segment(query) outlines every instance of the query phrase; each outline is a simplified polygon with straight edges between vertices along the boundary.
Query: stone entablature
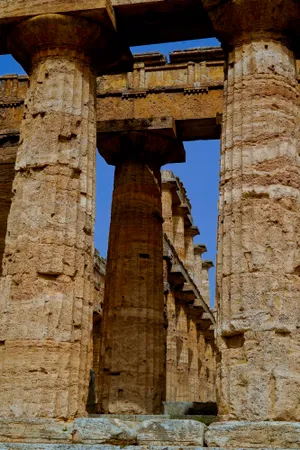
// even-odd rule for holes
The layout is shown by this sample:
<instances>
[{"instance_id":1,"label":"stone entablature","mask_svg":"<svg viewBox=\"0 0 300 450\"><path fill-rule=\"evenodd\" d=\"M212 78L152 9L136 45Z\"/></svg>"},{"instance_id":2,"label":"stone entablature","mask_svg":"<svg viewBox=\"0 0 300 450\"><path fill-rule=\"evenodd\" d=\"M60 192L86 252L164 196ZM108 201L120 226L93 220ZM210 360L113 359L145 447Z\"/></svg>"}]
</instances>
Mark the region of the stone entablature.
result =
<instances>
[{"instance_id":1,"label":"stone entablature","mask_svg":"<svg viewBox=\"0 0 300 450\"><path fill-rule=\"evenodd\" d=\"M223 110L223 94L224 76L223 71L224 59L222 50L216 47L171 52L169 64L163 55L157 52L134 55L134 68L132 72L104 76L97 79L97 121L141 118L148 118L150 110L153 117L172 116L176 121L178 129L185 140L215 138L220 138L220 127ZM0 77L0 108L5 108L5 114L0 114L0 135L18 134L22 117L24 100L28 87L28 76L7 75ZM298 76L300 80L300 61L297 61Z\"/></svg>"}]
</instances>

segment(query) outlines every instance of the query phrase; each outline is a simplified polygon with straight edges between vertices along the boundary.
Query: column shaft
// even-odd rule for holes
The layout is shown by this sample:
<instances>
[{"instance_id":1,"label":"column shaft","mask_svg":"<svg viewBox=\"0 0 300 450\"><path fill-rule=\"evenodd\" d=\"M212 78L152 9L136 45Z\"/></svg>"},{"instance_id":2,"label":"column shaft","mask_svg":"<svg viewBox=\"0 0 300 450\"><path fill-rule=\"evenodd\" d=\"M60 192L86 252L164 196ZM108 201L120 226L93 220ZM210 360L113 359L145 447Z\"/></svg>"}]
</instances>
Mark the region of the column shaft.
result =
<instances>
[{"instance_id":1,"label":"column shaft","mask_svg":"<svg viewBox=\"0 0 300 450\"><path fill-rule=\"evenodd\" d=\"M217 294L219 313L218 333L221 356L219 371L219 411L221 420L300 420L299 402L300 398L299 367L300 363L300 306L299 299L300 287L299 278L300 256L297 244L300 234L299 209L300 176L297 142L297 132L299 117L299 101L296 83L296 68L294 54L280 41L268 36L255 40L245 40L235 46L229 57L227 78L225 83L224 123L222 141L220 212L218 238Z\"/></svg>"},{"instance_id":2,"label":"column shaft","mask_svg":"<svg viewBox=\"0 0 300 450\"><path fill-rule=\"evenodd\" d=\"M163 229L164 231L167 235L171 242L173 242L173 232L172 201L172 187L166 183L167 184L163 184L162 193L162 213L164 221L163 225Z\"/></svg>"},{"instance_id":3,"label":"column shaft","mask_svg":"<svg viewBox=\"0 0 300 450\"><path fill-rule=\"evenodd\" d=\"M14 168L15 164L15 160L17 149L17 145L12 143L13 144L9 145L10 138L8 137L4 147L0 149L0 184L1 188L0 193L0 277L2 274L2 261L4 252L5 244L5 240L7 229L7 222L11 204L12 191L12 187L13 181L15 174ZM17 137L13 139L18 139Z\"/></svg>"},{"instance_id":4,"label":"column shaft","mask_svg":"<svg viewBox=\"0 0 300 450\"><path fill-rule=\"evenodd\" d=\"M172 289L167 296L167 315L168 319L167 338L166 365L166 401L176 401L177 377L177 349L176 326L176 308L174 292Z\"/></svg>"},{"instance_id":5,"label":"column shaft","mask_svg":"<svg viewBox=\"0 0 300 450\"><path fill-rule=\"evenodd\" d=\"M188 383L189 379L188 375L189 371L188 338L188 322L186 309L184 303L177 302L176 306L177 326L177 382L176 401L187 401L188 397Z\"/></svg>"},{"instance_id":6,"label":"column shaft","mask_svg":"<svg viewBox=\"0 0 300 450\"><path fill-rule=\"evenodd\" d=\"M184 223L184 209L179 207L177 208L176 208L173 214L173 244L178 255L181 261L183 262L185 258L185 254Z\"/></svg>"},{"instance_id":7,"label":"column shaft","mask_svg":"<svg viewBox=\"0 0 300 450\"><path fill-rule=\"evenodd\" d=\"M195 321L193 319L193 313L188 318L188 363L189 367L188 378L188 396L187 401L194 402L199 401L199 387L198 364L198 352L197 333L197 329Z\"/></svg>"},{"instance_id":8,"label":"column shaft","mask_svg":"<svg viewBox=\"0 0 300 450\"><path fill-rule=\"evenodd\" d=\"M194 242L193 244L194 237L194 233L192 232L187 228L186 230L185 228L185 265L192 278L194 278L195 263L194 252Z\"/></svg>"},{"instance_id":9,"label":"column shaft","mask_svg":"<svg viewBox=\"0 0 300 450\"><path fill-rule=\"evenodd\" d=\"M100 365L99 401L102 405L102 411L109 413L160 414L165 394L165 342L163 276L163 250L160 167L154 169L143 163L132 161L116 165L105 289L102 340L102 358Z\"/></svg>"},{"instance_id":10,"label":"column shaft","mask_svg":"<svg viewBox=\"0 0 300 450\"><path fill-rule=\"evenodd\" d=\"M93 239L96 129L95 114L95 97L96 79L89 66L89 62L79 50L53 46L36 50L32 60L29 88L25 104L25 114L21 129L21 140L16 165L16 175L13 185L13 199L9 217L1 284L0 319L0 416L5 417L15 416L69 418L85 414L85 405L87 397L90 361L89 351L93 294ZM44 30L47 36L48 30L42 17L30 20L20 28L28 42L32 33ZM53 27L61 32L79 21L63 16L51 16ZM84 28L90 23L83 21Z\"/></svg>"}]
</instances>

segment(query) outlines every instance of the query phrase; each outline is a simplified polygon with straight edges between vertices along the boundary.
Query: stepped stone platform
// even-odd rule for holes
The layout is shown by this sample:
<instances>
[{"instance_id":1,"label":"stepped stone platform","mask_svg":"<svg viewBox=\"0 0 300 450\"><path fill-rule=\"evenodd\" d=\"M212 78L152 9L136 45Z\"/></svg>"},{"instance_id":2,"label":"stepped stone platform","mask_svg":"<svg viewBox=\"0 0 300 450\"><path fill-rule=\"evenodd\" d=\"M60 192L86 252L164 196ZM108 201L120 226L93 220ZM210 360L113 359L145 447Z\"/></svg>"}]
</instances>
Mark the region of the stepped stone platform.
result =
<instances>
[{"instance_id":1,"label":"stepped stone platform","mask_svg":"<svg viewBox=\"0 0 300 450\"><path fill-rule=\"evenodd\" d=\"M132 450L200 450L207 448L223 450L244 449L249 450L253 449L268 450L274 449L281 450L287 449L292 450L300 449L300 423L292 422L215 422L208 427L200 421L204 418L200 416L186 416L179 419L174 419L167 416L150 416L102 415L100 416L76 419L72 421L60 421L52 419L0 419L0 450L119 450L123 449Z\"/></svg>"}]
</instances>

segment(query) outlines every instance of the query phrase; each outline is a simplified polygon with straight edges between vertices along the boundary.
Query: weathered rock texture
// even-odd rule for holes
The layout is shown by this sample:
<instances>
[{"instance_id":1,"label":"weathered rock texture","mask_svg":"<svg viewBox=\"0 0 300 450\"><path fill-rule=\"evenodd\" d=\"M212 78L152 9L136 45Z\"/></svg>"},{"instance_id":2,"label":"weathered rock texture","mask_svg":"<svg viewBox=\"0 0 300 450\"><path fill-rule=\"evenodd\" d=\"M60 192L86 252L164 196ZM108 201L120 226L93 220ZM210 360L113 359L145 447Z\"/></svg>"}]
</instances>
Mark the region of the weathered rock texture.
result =
<instances>
[{"instance_id":1,"label":"weathered rock texture","mask_svg":"<svg viewBox=\"0 0 300 450\"><path fill-rule=\"evenodd\" d=\"M95 117L95 97L96 79L90 68L90 61L83 52L99 33L98 25L68 16L50 15L31 19L14 28L10 41L12 51L21 47L26 55L31 55L30 87L27 93L24 118L21 130L21 140L16 163L16 174L13 186L13 199L8 221L1 287L0 316L0 416L55 417L66 418L85 414L90 360L89 351L93 297L93 242L96 128Z\"/></svg>"},{"instance_id":2,"label":"weathered rock texture","mask_svg":"<svg viewBox=\"0 0 300 450\"><path fill-rule=\"evenodd\" d=\"M299 25L300 5L297 1L234 1L204 0L215 27L229 52L226 73L222 144L218 246L217 287L219 365L219 419L224 420L258 420L300 421L300 380L299 376L300 354L300 321L299 235L299 98L295 59L288 40ZM249 433L248 447L252 440Z\"/></svg>"}]
</instances>

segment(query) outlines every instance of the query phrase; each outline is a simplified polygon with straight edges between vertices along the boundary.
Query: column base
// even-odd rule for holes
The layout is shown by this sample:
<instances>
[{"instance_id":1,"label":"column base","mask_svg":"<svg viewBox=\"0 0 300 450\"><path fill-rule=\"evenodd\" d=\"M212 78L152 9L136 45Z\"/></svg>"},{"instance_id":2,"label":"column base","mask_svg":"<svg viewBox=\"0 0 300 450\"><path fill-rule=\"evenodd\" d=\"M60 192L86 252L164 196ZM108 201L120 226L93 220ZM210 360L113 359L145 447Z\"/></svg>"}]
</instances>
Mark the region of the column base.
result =
<instances>
[{"instance_id":1,"label":"column base","mask_svg":"<svg viewBox=\"0 0 300 450\"><path fill-rule=\"evenodd\" d=\"M266 450L267 448L286 449L300 449L300 423L296 422L262 422L233 421L231 422L224 422L214 423L208 427L205 433L205 442L208 447L226 448L235 448L252 449L257 448Z\"/></svg>"},{"instance_id":2,"label":"column base","mask_svg":"<svg viewBox=\"0 0 300 450\"><path fill-rule=\"evenodd\" d=\"M205 425L197 420L185 419L186 420L164 418L164 416L116 416L112 417L106 416L99 416L95 418L82 418L67 422L50 419L10 419L0 418L0 450L9 449L41 450L46 449L50 450L75 448L79 449L92 448L107 450L134 446L135 450L140 446L144 448L163 447L168 446L181 448L186 447L190 448L203 446Z\"/></svg>"}]
</instances>

